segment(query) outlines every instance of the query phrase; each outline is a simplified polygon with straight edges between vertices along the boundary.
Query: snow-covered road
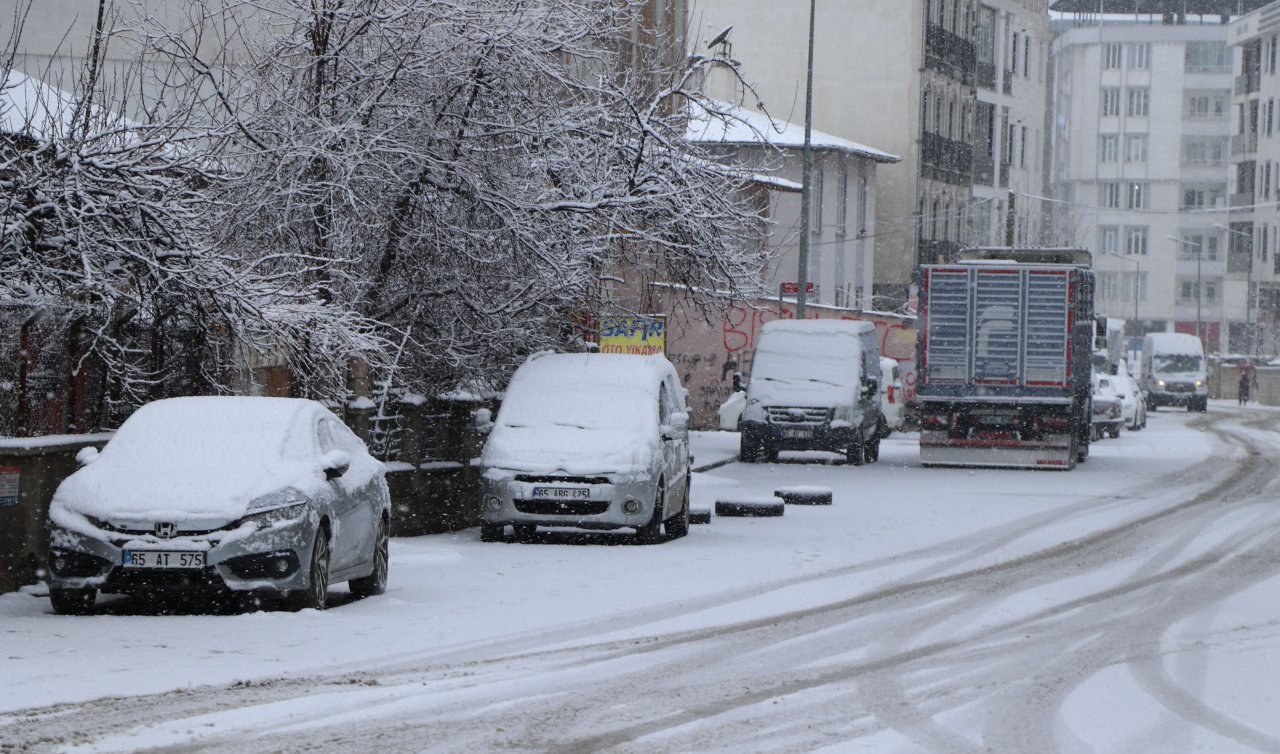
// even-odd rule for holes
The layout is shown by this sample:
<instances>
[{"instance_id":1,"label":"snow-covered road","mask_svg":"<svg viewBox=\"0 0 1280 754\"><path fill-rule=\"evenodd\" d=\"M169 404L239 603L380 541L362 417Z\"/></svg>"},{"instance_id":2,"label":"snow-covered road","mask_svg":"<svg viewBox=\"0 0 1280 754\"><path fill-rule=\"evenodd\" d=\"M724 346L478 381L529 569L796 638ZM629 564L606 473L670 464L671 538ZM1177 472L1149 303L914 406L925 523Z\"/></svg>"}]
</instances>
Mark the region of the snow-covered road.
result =
<instances>
[{"instance_id":1,"label":"snow-covered road","mask_svg":"<svg viewBox=\"0 0 1280 754\"><path fill-rule=\"evenodd\" d=\"M789 506L783 518L717 519L681 540L640 548L623 536L540 534L534 543L480 543L476 531L393 541L391 587L386 597L346 602L327 612L148 616L127 600L106 601L98 616L55 617L42 596L0 596L0 751L549 751L1186 752L1280 751L1280 507L1276 507L1280 412L1214 403L1208 415L1158 412L1147 430L1097 444L1088 463L1069 473L919 468L912 436L889 438L879 464L862 467L795 462L727 465L695 476L694 504L709 507L719 495L766 494L783 485L822 485L835 491L832 506ZM736 435L713 433L696 438L698 462L733 453Z\"/></svg>"}]
</instances>

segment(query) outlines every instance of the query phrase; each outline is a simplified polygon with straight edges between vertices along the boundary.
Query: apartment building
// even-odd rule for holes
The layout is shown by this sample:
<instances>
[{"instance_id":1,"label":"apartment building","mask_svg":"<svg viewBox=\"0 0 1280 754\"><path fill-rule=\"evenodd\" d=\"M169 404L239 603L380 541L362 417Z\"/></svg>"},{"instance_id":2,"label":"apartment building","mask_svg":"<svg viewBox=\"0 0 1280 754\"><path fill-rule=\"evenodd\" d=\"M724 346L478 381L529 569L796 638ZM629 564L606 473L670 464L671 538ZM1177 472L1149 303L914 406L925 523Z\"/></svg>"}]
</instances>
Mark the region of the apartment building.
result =
<instances>
[{"instance_id":1,"label":"apartment building","mask_svg":"<svg viewBox=\"0 0 1280 754\"><path fill-rule=\"evenodd\" d=\"M1093 249L1098 272L1097 311L1127 321L1131 336L1153 331L1199 332L1208 351L1230 351L1246 319L1246 298L1237 278L1240 231L1229 224L1228 197L1233 193L1231 104L1233 80L1227 27L1219 16L1163 13L1087 15L1064 19L1053 43L1054 69L1052 85L1052 185L1058 208L1055 231L1064 241ZM1178 8L1196 6L1189 0Z\"/></svg>"},{"instance_id":2,"label":"apartment building","mask_svg":"<svg viewBox=\"0 0 1280 754\"><path fill-rule=\"evenodd\" d=\"M1236 262L1227 269L1237 286L1247 289L1245 326L1232 333L1232 351L1271 356L1280 353L1280 176L1280 126L1277 102L1280 98L1280 74L1276 73L1280 44L1280 2L1274 2L1232 21L1228 36L1232 46L1235 78L1231 106L1233 124L1231 157L1232 171L1229 223L1230 231L1228 259Z\"/></svg>"},{"instance_id":3,"label":"apartment building","mask_svg":"<svg viewBox=\"0 0 1280 754\"><path fill-rule=\"evenodd\" d=\"M977 8L975 44L977 60L975 77L976 95L974 137L973 200L969 214L970 232L967 242L977 245L1051 245L1056 242L1049 229L1050 206L1042 200L1046 191L1047 133L1046 100L1050 35L1046 0L984 0Z\"/></svg>"}]
</instances>

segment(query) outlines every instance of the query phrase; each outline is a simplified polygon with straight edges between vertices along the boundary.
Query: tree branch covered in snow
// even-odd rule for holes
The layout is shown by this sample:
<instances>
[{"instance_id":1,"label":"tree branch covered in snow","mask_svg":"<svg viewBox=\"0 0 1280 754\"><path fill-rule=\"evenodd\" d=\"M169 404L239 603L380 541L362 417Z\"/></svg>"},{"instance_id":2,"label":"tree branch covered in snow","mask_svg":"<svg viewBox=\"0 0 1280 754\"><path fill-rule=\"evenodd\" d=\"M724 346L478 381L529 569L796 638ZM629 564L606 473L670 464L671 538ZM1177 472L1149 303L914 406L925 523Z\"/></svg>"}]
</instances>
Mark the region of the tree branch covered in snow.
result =
<instances>
[{"instance_id":1,"label":"tree branch covered in snow","mask_svg":"<svg viewBox=\"0 0 1280 754\"><path fill-rule=\"evenodd\" d=\"M239 2L207 0L196 19L236 18L237 64L200 58L190 29L156 37L157 47L204 75L203 85L217 89L211 102L225 103L215 129L228 138L222 161L237 168L233 179L214 186L218 209L216 247L238 258L255 259L257 274L302 273L327 301L348 305L380 323L388 339L411 332L405 358L426 388L506 366L526 352L577 337L571 325L592 306L601 277L623 267L694 289L751 289L763 264L760 218L742 201L743 171L705 157L684 138L686 110L703 67L724 63L696 57L672 70L647 67L627 44L640 6L625 0L285 0Z\"/></svg>"}]
</instances>

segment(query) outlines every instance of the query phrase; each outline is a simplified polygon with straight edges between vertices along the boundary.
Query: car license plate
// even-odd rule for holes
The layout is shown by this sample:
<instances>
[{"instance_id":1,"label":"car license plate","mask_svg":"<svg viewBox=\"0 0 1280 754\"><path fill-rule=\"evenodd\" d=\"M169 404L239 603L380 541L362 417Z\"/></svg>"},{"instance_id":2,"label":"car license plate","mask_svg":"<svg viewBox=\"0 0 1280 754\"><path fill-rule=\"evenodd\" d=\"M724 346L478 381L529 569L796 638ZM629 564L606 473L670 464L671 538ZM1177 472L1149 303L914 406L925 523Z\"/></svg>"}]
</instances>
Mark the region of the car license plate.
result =
<instances>
[{"instance_id":1,"label":"car license plate","mask_svg":"<svg viewBox=\"0 0 1280 754\"><path fill-rule=\"evenodd\" d=\"M786 438L800 438L804 439L811 438L813 433L811 429L805 428L784 428L783 435Z\"/></svg>"},{"instance_id":2,"label":"car license plate","mask_svg":"<svg viewBox=\"0 0 1280 754\"><path fill-rule=\"evenodd\" d=\"M206 552L153 551L139 550L125 550L123 554L122 565L127 568L152 569L201 569L205 567L206 561Z\"/></svg>"},{"instance_id":3,"label":"car license plate","mask_svg":"<svg viewBox=\"0 0 1280 754\"><path fill-rule=\"evenodd\" d=\"M533 498L538 499L567 500L590 500L590 489L584 488L534 487L533 492Z\"/></svg>"}]
</instances>

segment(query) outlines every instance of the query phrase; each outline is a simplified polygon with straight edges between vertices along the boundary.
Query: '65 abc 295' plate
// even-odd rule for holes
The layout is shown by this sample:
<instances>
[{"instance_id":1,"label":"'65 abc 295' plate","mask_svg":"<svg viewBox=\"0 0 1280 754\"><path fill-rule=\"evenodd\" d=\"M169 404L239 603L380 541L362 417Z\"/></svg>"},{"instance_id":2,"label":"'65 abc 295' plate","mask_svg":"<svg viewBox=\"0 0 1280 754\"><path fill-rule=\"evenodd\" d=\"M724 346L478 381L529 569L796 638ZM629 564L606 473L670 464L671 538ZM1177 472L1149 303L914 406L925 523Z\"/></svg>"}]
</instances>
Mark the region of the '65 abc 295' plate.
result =
<instances>
[{"instance_id":1,"label":"'65 abc 295' plate","mask_svg":"<svg viewBox=\"0 0 1280 754\"><path fill-rule=\"evenodd\" d=\"M206 561L206 553L202 551L192 552L169 551L131 550L123 550L122 563L124 568L143 569L201 569L205 567Z\"/></svg>"}]
</instances>

